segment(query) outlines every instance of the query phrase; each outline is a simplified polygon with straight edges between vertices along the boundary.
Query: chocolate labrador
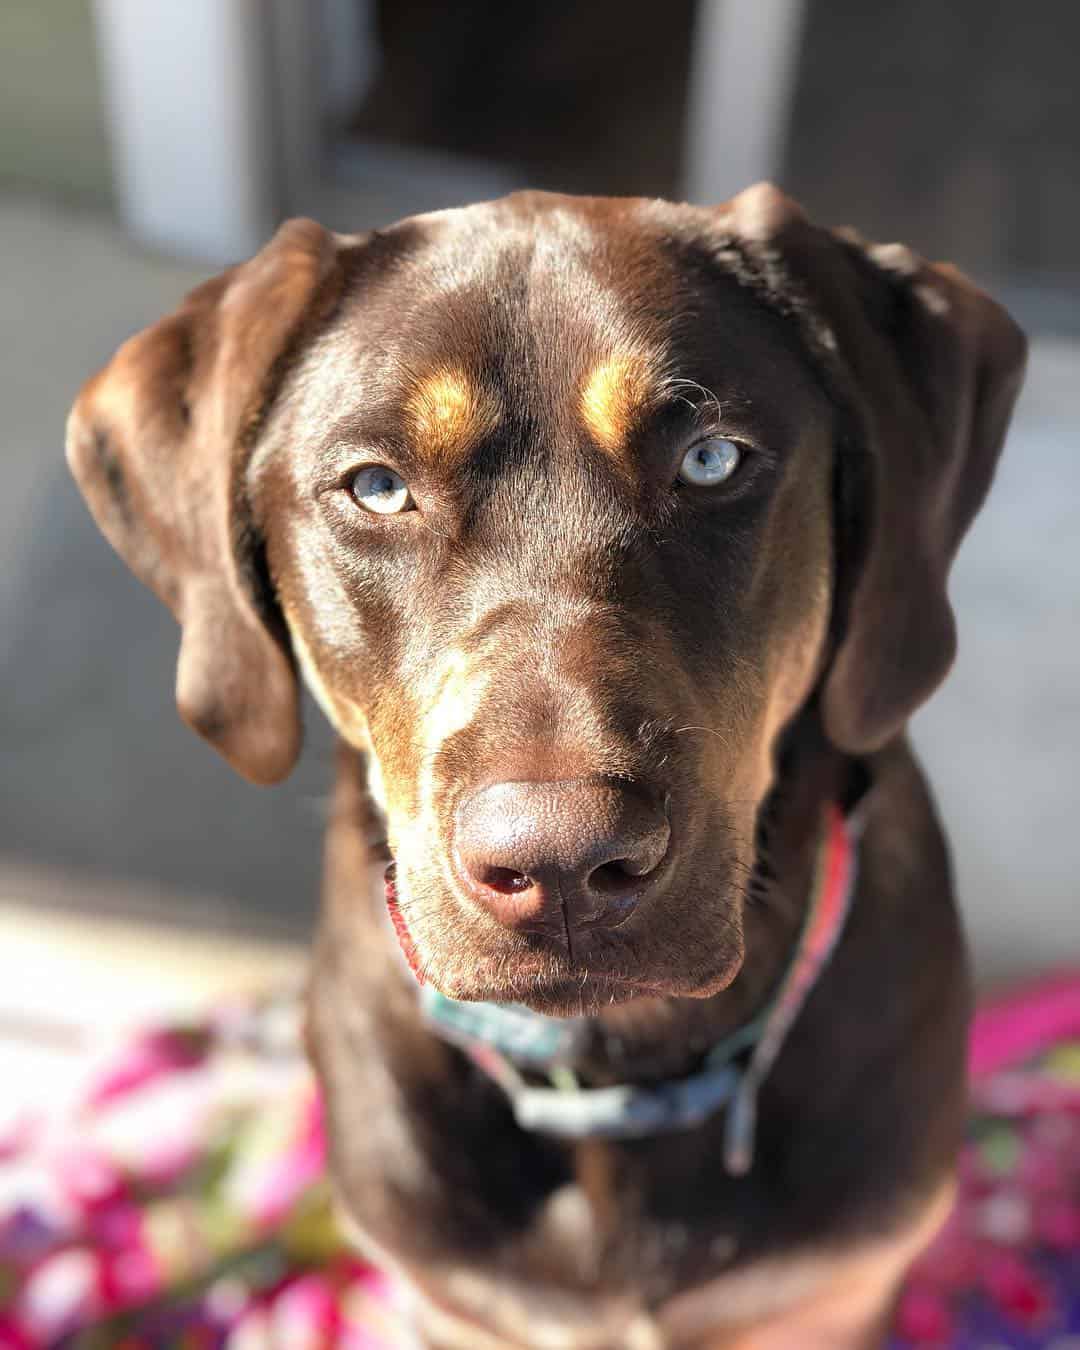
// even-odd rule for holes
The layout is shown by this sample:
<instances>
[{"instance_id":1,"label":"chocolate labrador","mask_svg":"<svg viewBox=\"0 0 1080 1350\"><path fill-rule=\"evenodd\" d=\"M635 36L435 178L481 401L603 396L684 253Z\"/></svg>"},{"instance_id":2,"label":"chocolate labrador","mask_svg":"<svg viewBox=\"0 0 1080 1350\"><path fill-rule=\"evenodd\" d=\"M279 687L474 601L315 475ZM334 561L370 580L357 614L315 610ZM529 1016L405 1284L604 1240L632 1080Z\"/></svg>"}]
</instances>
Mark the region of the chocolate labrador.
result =
<instances>
[{"instance_id":1,"label":"chocolate labrador","mask_svg":"<svg viewBox=\"0 0 1080 1350\"><path fill-rule=\"evenodd\" d=\"M717 207L525 193L352 236L291 220L258 255L193 291L176 312L130 340L80 394L69 423L69 462L104 533L182 625L176 698L183 718L253 782L287 775L301 744L297 678L304 676L342 740L307 1032L327 1102L333 1178L344 1220L365 1249L408 1280L421 1343L444 1347L856 1347L878 1342L904 1269L945 1214L963 1116L968 976L941 828L903 729L947 671L956 640L946 589L948 566L990 483L1024 367L1025 339L1006 313L952 267L816 226L778 190L762 184ZM371 883L372 865L387 868L386 898Z\"/></svg>"}]
</instances>

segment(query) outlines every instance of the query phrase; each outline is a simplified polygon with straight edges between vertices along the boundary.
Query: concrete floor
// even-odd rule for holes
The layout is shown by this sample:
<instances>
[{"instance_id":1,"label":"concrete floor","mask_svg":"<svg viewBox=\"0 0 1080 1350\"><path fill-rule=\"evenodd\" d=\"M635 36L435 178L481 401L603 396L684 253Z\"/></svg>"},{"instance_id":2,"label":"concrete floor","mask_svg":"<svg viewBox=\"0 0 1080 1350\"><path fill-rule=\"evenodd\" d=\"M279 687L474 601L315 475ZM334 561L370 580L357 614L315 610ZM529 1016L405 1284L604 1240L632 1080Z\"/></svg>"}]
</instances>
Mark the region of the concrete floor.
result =
<instances>
[{"instance_id":1,"label":"concrete floor","mask_svg":"<svg viewBox=\"0 0 1080 1350\"><path fill-rule=\"evenodd\" d=\"M4 275L0 327L5 489L0 500L0 900L30 908L48 904L123 914L133 909L203 929L271 936L304 935L314 908L323 799L329 775L330 737L312 712L309 747L297 774L282 788L258 791L243 784L179 724L171 701L176 635L171 619L128 574L93 528L62 464L63 417L81 381L129 334L170 307L200 273L138 252L103 217L65 212L26 198L0 198L0 253ZM1080 453L1080 345L1056 337L1036 342L1030 379L994 494L960 557L952 590L960 621L961 655L950 682L916 720L914 734L930 768L954 845L962 896L982 976L995 978L1080 959L1080 789L1076 767L1080 754ZM1040 304L1017 292L1022 317L1038 332Z\"/></svg>"}]
</instances>

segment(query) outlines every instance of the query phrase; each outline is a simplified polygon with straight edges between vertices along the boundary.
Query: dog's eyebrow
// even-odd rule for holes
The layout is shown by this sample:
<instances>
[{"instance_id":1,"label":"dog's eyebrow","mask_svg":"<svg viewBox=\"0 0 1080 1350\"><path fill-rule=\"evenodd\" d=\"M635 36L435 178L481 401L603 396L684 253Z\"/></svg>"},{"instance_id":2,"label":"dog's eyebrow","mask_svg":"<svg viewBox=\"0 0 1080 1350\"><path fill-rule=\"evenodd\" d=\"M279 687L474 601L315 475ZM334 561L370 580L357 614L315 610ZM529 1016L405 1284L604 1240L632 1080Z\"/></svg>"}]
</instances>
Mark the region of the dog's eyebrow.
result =
<instances>
[{"instance_id":1,"label":"dog's eyebrow","mask_svg":"<svg viewBox=\"0 0 1080 1350\"><path fill-rule=\"evenodd\" d=\"M406 400L405 411L418 449L444 464L460 461L486 436L493 432L501 420L502 412L498 399L491 390L467 375L465 371L455 367L442 367L420 380Z\"/></svg>"},{"instance_id":2,"label":"dog's eyebrow","mask_svg":"<svg viewBox=\"0 0 1080 1350\"><path fill-rule=\"evenodd\" d=\"M632 351L616 353L599 362L586 376L582 385L580 400L580 412L586 427L600 448L610 453L616 453L622 449L635 422L653 403L658 387L651 364L642 354Z\"/></svg>"}]
</instances>

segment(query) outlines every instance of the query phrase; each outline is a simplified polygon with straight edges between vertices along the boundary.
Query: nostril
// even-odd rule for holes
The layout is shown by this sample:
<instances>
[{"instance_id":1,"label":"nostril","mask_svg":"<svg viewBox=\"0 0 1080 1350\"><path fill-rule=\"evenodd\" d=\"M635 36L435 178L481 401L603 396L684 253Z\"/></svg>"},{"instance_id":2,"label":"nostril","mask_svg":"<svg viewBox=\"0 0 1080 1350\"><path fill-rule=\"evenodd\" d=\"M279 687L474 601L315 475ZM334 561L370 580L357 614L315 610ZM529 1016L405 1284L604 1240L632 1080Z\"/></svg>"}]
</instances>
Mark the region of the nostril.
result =
<instances>
[{"instance_id":1,"label":"nostril","mask_svg":"<svg viewBox=\"0 0 1080 1350\"><path fill-rule=\"evenodd\" d=\"M504 894L516 894L532 888L533 882L530 877L516 870L494 866L487 866L478 871L477 880L488 889Z\"/></svg>"},{"instance_id":2,"label":"nostril","mask_svg":"<svg viewBox=\"0 0 1080 1350\"><path fill-rule=\"evenodd\" d=\"M587 882L588 887L595 892L603 894L620 894L637 885L653 868L647 865L642 865L630 859L617 859L599 866L590 873Z\"/></svg>"}]
</instances>

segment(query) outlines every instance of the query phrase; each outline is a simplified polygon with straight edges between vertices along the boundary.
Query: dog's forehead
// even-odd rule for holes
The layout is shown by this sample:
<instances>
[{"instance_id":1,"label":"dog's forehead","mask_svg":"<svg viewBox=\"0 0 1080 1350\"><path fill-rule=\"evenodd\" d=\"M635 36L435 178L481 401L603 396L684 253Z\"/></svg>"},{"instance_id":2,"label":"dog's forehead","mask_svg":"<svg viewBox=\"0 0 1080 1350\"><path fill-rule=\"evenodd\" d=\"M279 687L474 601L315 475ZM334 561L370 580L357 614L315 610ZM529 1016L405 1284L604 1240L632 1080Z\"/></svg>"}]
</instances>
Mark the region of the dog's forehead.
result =
<instances>
[{"instance_id":1,"label":"dog's forehead","mask_svg":"<svg viewBox=\"0 0 1080 1350\"><path fill-rule=\"evenodd\" d=\"M525 348L542 349L548 357L589 356L598 351L631 344L663 346L678 271L665 247L665 236L648 203L523 193L493 202L412 218L379 235L378 242L393 251L393 266L370 270L355 296L371 332L376 325L390 342L384 349L414 369L424 358L438 364L450 349L463 361L491 365L527 356Z\"/></svg>"},{"instance_id":2,"label":"dog's forehead","mask_svg":"<svg viewBox=\"0 0 1080 1350\"><path fill-rule=\"evenodd\" d=\"M631 292L637 279L645 286L655 282L662 259L662 245L675 228L687 230L694 218L694 209L666 202L632 198L589 198L528 190L492 201L408 218L380 234L385 238L401 237L418 267L443 289L454 290L459 284L512 270L515 275L551 292L586 281L622 281Z\"/></svg>"},{"instance_id":3,"label":"dog's forehead","mask_svg":"<svg viewBox=\"0 0 1080 1350\"><path fill-rule=\"evenodd\" d=\"M576 198L525 192L499 201L412 218L374 236L359 261L328 343L333 359L320 362L322 398L341 412L355 407L358 421L399 431L443 465L463 458L495 430L513 423L559 424L606 452L619 455L639 417L671 395L676 384L752 393L755 381L762 392L789 344L775 340L784 322L769 312L709 254L708 217L696 208L635 199Z\"/></svg>"}]
</instances>

